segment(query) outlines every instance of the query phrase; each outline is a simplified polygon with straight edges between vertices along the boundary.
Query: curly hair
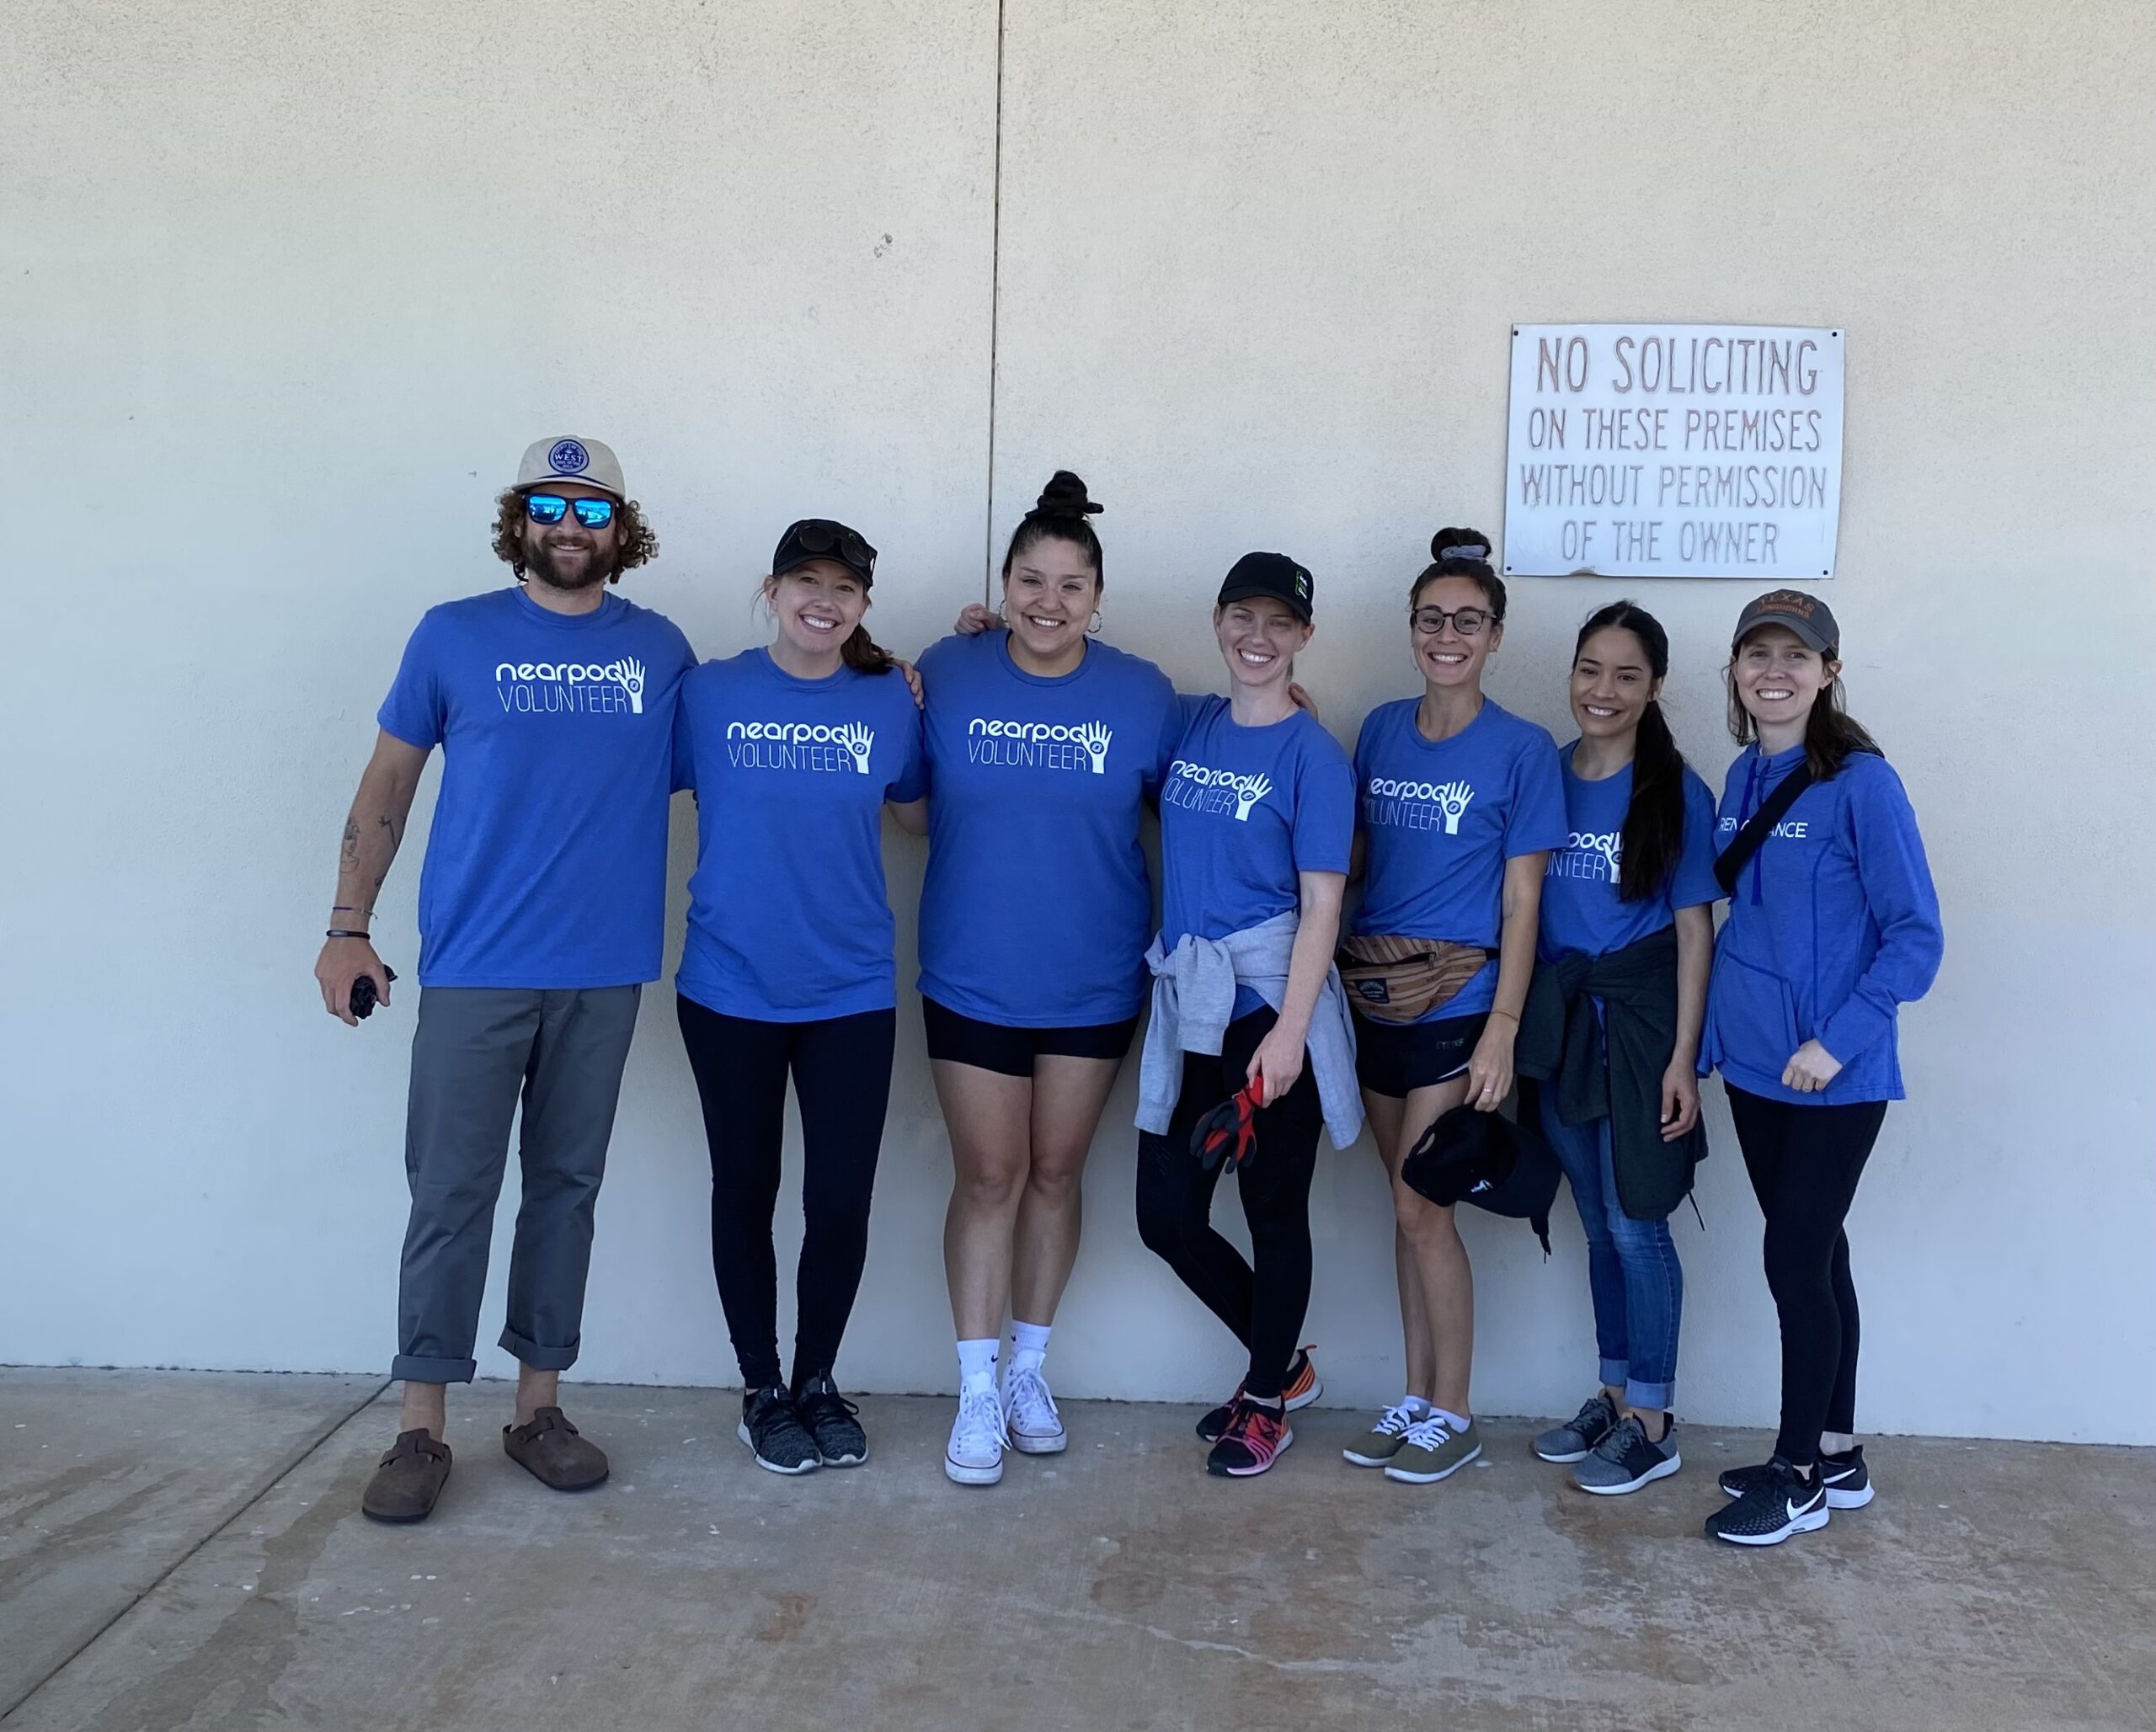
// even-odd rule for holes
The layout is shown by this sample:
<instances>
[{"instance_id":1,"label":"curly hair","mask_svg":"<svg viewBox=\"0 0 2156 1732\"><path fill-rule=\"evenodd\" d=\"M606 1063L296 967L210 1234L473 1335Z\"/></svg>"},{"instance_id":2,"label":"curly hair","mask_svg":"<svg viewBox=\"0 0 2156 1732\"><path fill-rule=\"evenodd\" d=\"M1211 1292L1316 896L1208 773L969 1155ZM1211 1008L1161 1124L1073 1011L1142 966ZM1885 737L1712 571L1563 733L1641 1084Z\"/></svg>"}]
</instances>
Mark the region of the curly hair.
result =
<instances>
[{"instance_id":1,"label":"curly hair","mask_svg":"<svg viewBox=\"0 0 2156 1732\"><path fill-rule=\"evenodd\" d=\"M657 554L659 543L636 501L624 500L618 503L615 520L618 530L619 557L607 582L618 584L622 572L648 563ZM499 494L492 546L498 558L509 564L520 583L525 579L523 526L526 518L523 493L513 488Z\"/></svg>"}]
</instances>

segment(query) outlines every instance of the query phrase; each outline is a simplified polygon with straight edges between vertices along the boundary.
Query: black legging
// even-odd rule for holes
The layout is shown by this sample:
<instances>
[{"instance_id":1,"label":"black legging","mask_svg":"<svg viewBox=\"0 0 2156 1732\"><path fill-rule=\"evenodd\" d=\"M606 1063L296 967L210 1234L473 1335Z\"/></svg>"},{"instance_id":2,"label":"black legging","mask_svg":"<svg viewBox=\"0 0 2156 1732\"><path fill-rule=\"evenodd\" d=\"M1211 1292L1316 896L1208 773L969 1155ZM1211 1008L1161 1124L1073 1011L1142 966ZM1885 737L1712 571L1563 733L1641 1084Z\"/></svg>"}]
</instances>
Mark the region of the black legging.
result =
<instances>
[{"instance_id":1,"label":"black legging","mask_svg":"<svg viewBox=\"0 0 2156 1732\"><path fill-rule=\"evenodd\" d=\"M1221 1169L1205 1170L1190 1151L1190 1132L1198 1118L1243 1087L1250 1058L1278 1016L1263 1008L1230 1024L1219 1057L1185 1053L1181 1091L1167 1135L1140 1133L1136 1198L1139 1237L1228 1327L1250 1351L1246 1393L1267 1400L1279 1396L1306 1312L1311 1284L1312 1255L1308 1207L1322 1116L1315 1079L1308 1066L1285 1098L1258 1111L1257 1149L1236 1180L1252 1244L1255 1271L1210 1224L1210 1207Z\"/></svg>"},{"instance_id":2,"label":"black legging","mask_svg":"<svg viewBox=\"0 0 2156 1732\"><path fill-rule=\"evenodd\" d=\"M1765 1219L1764 1267L1780 1318L1783 1362L1780 1430L1774 1452L1799 1466L1814 1462L1822 1432L1854 1432L1860 1320L1844 1223L1886 1113L1885 1101L1807 1106L1772 1100L1727 1085L1726 1093L1745 1164Z\"/></svg>"},{"instance_id":3,"label":"black legging","mask_svg":"<svg viewBox=\"0 0 2156 1732\"><path fill-rule=\"evenodd\" d=\"M784 1101L790 1069L803 1127L803 1231L798 1273L794 1383L830 1369L837 1353L864 1267L873 1185L886 1114L894 1044L894 1010L805 1022L772 1022L722 1015L677 994L679 1022L700 1095L711 1158L712 1259L718 1287L746 1388L776 1387L782 1381L776 1338L776 1272L771 1228L781 1174Z\"/></svg>"}]
</instances>

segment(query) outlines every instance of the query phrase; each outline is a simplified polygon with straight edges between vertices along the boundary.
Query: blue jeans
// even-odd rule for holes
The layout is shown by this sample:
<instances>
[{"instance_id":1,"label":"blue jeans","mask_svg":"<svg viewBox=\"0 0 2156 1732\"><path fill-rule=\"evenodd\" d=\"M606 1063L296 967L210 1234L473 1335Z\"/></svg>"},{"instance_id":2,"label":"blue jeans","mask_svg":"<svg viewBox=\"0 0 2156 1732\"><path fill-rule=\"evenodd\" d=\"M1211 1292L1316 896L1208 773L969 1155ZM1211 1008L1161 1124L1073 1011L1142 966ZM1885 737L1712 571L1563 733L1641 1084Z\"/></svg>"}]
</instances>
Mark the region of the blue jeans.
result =
<instances>
[{"instance_id":1,"label":"blue jeans","mask_svg":"<svg viewBox=\"0 0 2156 1732\"><path fill-rule=\"evenodd\" d=\"M1620 1202L1614 1172L1610 1122L1605 1117L1579 1127L1566 1127L1558 1120L1554 1087L1542 1090L1544 1130L1569 1180L1588 1242L1590 1283L1603 1385L1624 1390L1627 1405L1655 1412L1672 1408L1683 1297L1683 1274L1667 1219L1638 1220L1625 1214Z\"/></svg>"}]
</instances>

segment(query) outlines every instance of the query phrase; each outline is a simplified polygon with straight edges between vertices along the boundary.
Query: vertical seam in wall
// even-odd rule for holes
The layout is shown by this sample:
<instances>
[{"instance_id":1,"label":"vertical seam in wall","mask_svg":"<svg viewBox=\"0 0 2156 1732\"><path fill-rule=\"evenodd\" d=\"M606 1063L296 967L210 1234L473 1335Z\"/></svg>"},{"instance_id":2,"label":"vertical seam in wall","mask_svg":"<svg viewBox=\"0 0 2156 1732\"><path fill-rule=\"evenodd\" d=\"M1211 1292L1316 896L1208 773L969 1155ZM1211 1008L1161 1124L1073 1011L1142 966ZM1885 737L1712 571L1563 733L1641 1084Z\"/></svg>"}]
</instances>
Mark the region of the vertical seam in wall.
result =
<instances>
[{"instance_id":1,"label":"vertical seam in wall","mask_svg":"<svg viewBox=\"0 0 2156 1732\"><path fill-rule=\"evenodd\" d=\"M994 560L994 503L998 349L1000 329L1000 266L1001 163L1003 127L1003 75L1006 0L996 0L995 93L991 181L991 266L985 492L984 508L984 559L983 597L985 605L992 600Z\"/></svg>"}]
</instances>

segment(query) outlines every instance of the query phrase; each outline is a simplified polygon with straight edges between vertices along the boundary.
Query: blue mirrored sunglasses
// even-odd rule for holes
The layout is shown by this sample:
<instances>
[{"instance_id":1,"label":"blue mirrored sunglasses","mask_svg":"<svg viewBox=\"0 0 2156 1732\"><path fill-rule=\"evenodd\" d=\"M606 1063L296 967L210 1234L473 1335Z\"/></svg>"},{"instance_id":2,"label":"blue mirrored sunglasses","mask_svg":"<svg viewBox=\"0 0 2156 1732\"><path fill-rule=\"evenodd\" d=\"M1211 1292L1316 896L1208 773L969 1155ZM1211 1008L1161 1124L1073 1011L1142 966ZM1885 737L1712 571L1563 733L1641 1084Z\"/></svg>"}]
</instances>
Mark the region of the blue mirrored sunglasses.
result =
<instances>
[{"instance_id":1,"label":"blue mirrored sunglasses","mask_svg":"<svg viewBox=\"0 0 2156 1732\"><path fill-rule=\"evenodd\" d=\"M577 521L585 528L595 529L606 526L614 520L616 503L607 498L579 498L572 501L558 495L535 493L526 496L526 512L531 521L546 526L561 523L573 507Z\"/></svg>"}]
</instances>

